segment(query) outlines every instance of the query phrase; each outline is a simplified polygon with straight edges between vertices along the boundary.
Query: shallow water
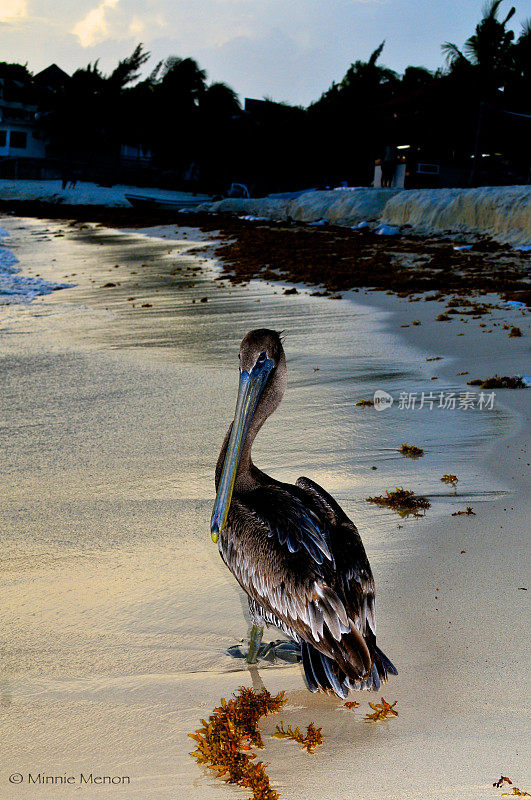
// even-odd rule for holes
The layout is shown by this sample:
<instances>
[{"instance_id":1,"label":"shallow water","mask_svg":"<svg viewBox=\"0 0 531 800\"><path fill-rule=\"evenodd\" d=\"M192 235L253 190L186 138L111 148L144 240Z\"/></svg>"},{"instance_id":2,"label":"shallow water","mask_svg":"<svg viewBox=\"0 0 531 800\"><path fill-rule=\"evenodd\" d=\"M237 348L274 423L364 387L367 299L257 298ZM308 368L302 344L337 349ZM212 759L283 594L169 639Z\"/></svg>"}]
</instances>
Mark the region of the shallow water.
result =
<instances>
[{"instance_id":1,"label":"shallow water","mask_svg":"<svg viewBox=\"0 0 531 800\"><path fill-rule=\"evenodd\" d=\"M58 273L68 264L64 277L75 277L77 268L90 271L92 282L63 293L57 304L35 307L34 313L70 314L72 305L77 307L76 322L60 321L76 331L80 305L96 306L107 314L103 326L100 318L82 325L82 340L103 349L127 351L171 364L189 364L225 372L229 380L210 412L217 420L220 439L232 415L237 381L237 349L244 332L257 326L284 330L289 370L289 389L282 406L256 443L256 459L286 481L306 472L327 484L340 500L352 503L362 494L380 492L398 482L430 496L436 505L455 493L439 481L443 473L459 474L459 496L464 501L486 497L501 487L478 483L478 474L468 474L471 457L495 435L503 434L510 423L505 410L495 403L493 411L439 409L440 393L455 392L458 399L463 386L437 378L442 361L426 362L431 353L418 351L386 331L386 313L367 304L370 294L358 303L354 292L339 301L311 296L306 292L290 298L282 295L282 285L254 281L242 288L215 279L220 275L211 259L185 255L188 244L94 227L32 223L32 235L47 243ZM375 390L384 390L394 397L394 407L381 412L355 405L359 400L372 399ZM17 251L31 270L42 258L41 250L37 255L24 227ZM396 450L404 442L422 445L426 455L420 460L405 459ZM383 525L394 516L362 505L358 511ZM399 408L400 393L417 393L416 409ZM429 400L419 409L422 391ZM109 280L120 285L101 289ZM153 304L148 310L141 307L145 301Z\"/></svg>"},{"instance_id":2,"label":"shallow water","mask_svg":"<svg viewBox=\"0 0 531 800\"><path fill-rule=\"evenodd\" d=\"M31 302L37 296L49 294L54 291L65 288L69 288L72 284L58 283L43 280L37 277L31 277L21 274L21 269L18 265L18 260L8 246L9 242L9 232L0 227L0 305Z\"/></svg>"},{"instance_id":3,"label":"shallow water","mask_svg":"<svg viewBox=\"0 0 531 800\"><path fill-rule=\"evenodd\" d=\"M6 631L3 687L8 763L24 773L36 758L43 770L102 765L135 776L134 798L169 798L188 790L197 776L186 755L189 748L185 735L211 701L203 679L215 676L229 695L246 677L224 651L247 631L243 599L209 539L215 459L236 400L238 343L247 329L266 326L284 330L290 380L285 400L256 441L254 462L286 482L307 474L329 490L358 524L376 575L382 643L388 642L398 614L393 605L402 589L395 581L394 565L418 542L418 522L365 503L365 498L401 484L431 498L433 519L469 504L480 506L506 489L480 473L477 456L494 437L508 432L514 422L506 411L400 410L397 402L386 412L354 405L380 388L397 398L400 392L457 390L443 380L431 381L439 365L385 330L386 314L351 297L334 301L302 294L285 297L281 287L256 282L237 288L218 280L215 264L202 254L186 255L187 243L81 226L9 219L10 242L26 274L75 280L77 286L23 307L0 308L0 328L3 411L0 419L5 489L1 542L5 577L0 593ZM296 687L292 703L315 705L316 700L303 692L298 666L281 671ZM424 447L426 456L414 462L396 452L404 441ZM220 797L221 790L197 777L202 797ZM459 475L457 494L439 480L445 472ZM12 797L32 797L29 787L20 786Z\"/></svg>"}]
</instances>

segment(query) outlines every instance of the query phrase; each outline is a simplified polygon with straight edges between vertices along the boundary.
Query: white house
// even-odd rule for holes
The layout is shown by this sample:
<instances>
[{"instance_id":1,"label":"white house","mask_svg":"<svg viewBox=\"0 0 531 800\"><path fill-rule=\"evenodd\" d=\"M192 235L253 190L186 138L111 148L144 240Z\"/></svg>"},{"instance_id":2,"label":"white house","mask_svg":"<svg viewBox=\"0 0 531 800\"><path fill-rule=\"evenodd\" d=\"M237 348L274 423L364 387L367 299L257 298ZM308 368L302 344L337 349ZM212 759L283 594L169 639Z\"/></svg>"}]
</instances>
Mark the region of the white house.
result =
<instances>
[{"instance_id":1,"label":"white house","mask_svg":"<svg viewBox=\"0 0 531 800\"><path fill-rule=\"evenodd\" d=\"M44 158L46 154L45 140L40 138L36 123L37 106L28 96L26 86L20 82L9 79L0 78L0 157L29 158Z\"/></svg>"}]
</instances>

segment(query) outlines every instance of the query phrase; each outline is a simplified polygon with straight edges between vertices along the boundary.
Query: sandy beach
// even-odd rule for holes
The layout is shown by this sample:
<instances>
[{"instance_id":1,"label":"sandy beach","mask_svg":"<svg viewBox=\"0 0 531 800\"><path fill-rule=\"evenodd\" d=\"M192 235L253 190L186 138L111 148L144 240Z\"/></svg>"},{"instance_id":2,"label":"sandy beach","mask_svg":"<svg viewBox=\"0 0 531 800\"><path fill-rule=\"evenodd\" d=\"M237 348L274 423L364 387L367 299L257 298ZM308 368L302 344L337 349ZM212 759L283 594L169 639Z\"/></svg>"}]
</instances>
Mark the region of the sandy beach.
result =
<instances>
[{"instance_id":1,"label":"sandy beach","mask_svg":"<svg viewBox=\"0 0 531 800\"><path fill-rule=\"evenodd\" d=\"M174 226L125 231L87 223L3 217L0 223L25 275L74 286L26 302L0 306L3 482L1 535L4 579L0 588L3 663L0 688L3 738L0 797L10 800L118 797L127 800L219 800L245 797L245 790L216 781L190 759L191 733L219 702L244 684L287 692L287 707L261 723L266 748L258 754L283 800L481 800L502 796L492 784L502 775L531 792L527 753L527 521L529 517L529 390L499 389L489 409L439 408L439 393L481 392L469 379L529 373L529 314L489 294L489 314L440 322L438 301L415 302L379 291L345 291L338 300L315 296L299 283L297 295L285 295L283 283L254 280L235 286L222 275L214 250L215 233ZM282 481L308 474L334 495L359 527L375 574L379 643L400 671L380 692L397 707L399 717L371 725L362 721L379 694L352 693L361 707L348 711L339 699L307 692L300 667L273 664L247 668L226 654L248 631L245 599L209 537L216 458L235 406L238 342L249 329L265 326L285 330L289 376L285 401L257 439L255 462ZM367 497L401 485L429 498L432 505L422 519L405 518L366 502ZM313 756L270 736L278 722L322 727L324 743ZM395 400L386 412L355 405L379 388ZM75 783L57 786L29 784L28 774L75 775ZM400 408L400 396L434 392L433 407ZM129 777L113 786L78 783L80 773ZM425 457L412 461L397 453L403 441L425 448ZM455 490L439 480L449 472L459 477ZM475 515L451 515L472 506ZM508 337L515 325L523 336Z\"/></svg>"}]
</instances>

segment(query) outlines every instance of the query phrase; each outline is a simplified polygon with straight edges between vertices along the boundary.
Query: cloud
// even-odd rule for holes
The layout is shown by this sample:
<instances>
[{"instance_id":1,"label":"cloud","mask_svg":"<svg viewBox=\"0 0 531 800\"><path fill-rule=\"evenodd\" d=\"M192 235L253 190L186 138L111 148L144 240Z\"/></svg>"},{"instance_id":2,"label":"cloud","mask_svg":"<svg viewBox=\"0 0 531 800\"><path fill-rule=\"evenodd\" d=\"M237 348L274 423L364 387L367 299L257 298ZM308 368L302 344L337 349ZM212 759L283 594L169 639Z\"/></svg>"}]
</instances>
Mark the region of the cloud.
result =
<instances>
[{"instance_id":1,"label":"cloud","mask_svg":"<svg viewBox=\"0 0 531 800\"><path fill-rule=\"evenodd\" d=\"M0 22L10 22L27 16L27 5L26 0L1 0L0 7Z\"/></svg>"},{"instance_id":2,"label":"cloud","mask_svg":"<svg viewBox=\"0 0 531 800\"><path fill-rule=\"evenodd\" d=\"M89 47L105 40L110 34L108 19L108 11L116 7L121 0L103 0L99 5L88 12L87 15L74 26L71 32L77 36L82 47Z\"/></svg>"},{"instance_id":3,"label":"cloud","mask_svg":"<svg viewBox=\"0 0 531 800\"><path fill-rule=\"evenodd\" d=\"M132 19L129 25L128 31L131 36L137 37L142 36L145 31L146 27L145 21L143 21L141 17L136 14Z\"/></svg>"}]
</instances>

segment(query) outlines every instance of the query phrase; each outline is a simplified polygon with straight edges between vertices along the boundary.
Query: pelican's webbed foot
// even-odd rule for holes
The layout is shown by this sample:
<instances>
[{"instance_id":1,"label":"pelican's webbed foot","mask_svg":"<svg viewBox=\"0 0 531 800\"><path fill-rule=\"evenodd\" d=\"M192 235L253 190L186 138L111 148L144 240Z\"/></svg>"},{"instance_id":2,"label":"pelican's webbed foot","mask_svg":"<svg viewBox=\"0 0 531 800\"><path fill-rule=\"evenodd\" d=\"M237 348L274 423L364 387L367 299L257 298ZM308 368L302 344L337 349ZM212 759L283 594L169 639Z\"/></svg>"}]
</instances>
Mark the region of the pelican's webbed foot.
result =
<instances>
[{"instance_id":1,"label":"pelican's webbed foot","mask_svg":"<svg viewBox=\"0 0 531 800\"><path fill-rule=\"evenodd\" d=\"M244 650L243 645L236 645L228 648L227 653L235 658L241 658L246 660L248 664L253 664L261 660L273 663L278 660L288 663L298 663L301 659L301 650L300 645L296 642L288 640L278 640L267 643L262 643L263 629L258 626L253 625L250 636L248 652Z\"/></svg>"}]
</instances>

